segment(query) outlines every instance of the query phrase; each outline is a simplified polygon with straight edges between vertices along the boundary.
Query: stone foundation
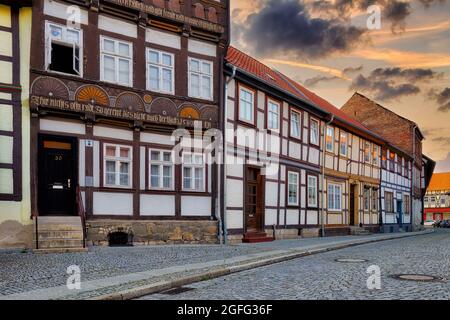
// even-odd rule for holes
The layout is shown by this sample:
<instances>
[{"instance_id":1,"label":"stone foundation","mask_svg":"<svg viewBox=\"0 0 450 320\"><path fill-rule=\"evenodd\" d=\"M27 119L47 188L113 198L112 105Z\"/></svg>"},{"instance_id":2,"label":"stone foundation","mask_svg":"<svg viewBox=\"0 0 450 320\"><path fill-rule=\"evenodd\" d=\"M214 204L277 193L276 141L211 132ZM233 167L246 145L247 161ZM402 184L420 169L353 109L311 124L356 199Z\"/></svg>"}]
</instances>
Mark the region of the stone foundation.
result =
<instances>
[{"instance_id":1,"label":"stone foundation","mask_svg":"<svg viewBox=\"0 0 450 320\"><path fill-rule=\"evenodd\" d=\"M279 229L275 230L275 240L281 240L296 239L300 238L299 231L298 229ZM268 237L273 237L273 229L266 229L265 231Z\"/></svg>"},{"instance_id":2,"label":"stone foundation","mask_svg":"<svg viewBox=\"0 0 450 320\"><path fill-rule=\"evenodd\" d=\"M218 244L218 225L216 221L133 221L103 220L91 220L86 222L87 228L87 240L89 245L102 246L109 246L108 235L115 232L123 232L132 235L133 245L183 244Z\"/></svg>"},{"instance_id":3,"label":"stone foundation","mask_svg":"<svg viewBox=\"0 0 450 320\"><path fill-rule=\"evenodd\" d=\"M300 234L302 238L314 238L319 237L320 233L320 228L303 228L305 229L301 229Z\"/></svg>"},{"instance_id":4,"label":"stone foundation","mask_svg":"<svg viewBox=\"0 0 450 320\"><path fill-rule=\"evenodd\" d=\"M4 222L0 223L0 248L32 248L33 244L33 225L23 225L16 221L9 220Z\"/></svg>"}]
</instances>

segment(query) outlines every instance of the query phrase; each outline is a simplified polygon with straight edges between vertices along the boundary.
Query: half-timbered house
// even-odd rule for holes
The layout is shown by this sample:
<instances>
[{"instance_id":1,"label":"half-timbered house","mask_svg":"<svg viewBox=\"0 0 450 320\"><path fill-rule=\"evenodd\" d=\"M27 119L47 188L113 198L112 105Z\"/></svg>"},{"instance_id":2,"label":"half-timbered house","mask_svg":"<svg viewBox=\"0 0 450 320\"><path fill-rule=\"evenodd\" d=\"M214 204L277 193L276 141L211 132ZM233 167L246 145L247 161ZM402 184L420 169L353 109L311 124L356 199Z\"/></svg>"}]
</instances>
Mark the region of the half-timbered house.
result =
<instances>
[{"instance_id":1,"label":"half-timbered house","mask_svg":"<svg viewBox=\"0 0 450 320\"><path fill-rule=\"evenodd\" d=\"M227 76L226 97L226 167L225 211L224 224L231 240L262 241L278 238L305 236L318 236L323 229L325 235L349 234L352 226L377 227L379 222L379 197L381 146L384 140L323 99L317 96L294 81L238 50L230 46L226 60L225 72Z\"/></svg>"},{"instance_id":2,"label":"half-timbered house","mask_svg":"<svg viewBox=\"0 0 450 320\"><path fill-rule=\"evenodd\" d=\"M450 220L450 173L435 173L432 178L425 197L425 206L424 221L437 221Z\"/></svg>"},{"instance_id":3,"label":"half-timbered house","mask_svg":"<svg viewBox=\"0 0 450 320\"><path fill-rule=\"evenodd\" d=\"M207 129L220 129L220 107L222 99L222 63L228 41L228 1L174 0L35 0L33 10L30 105L31 109L31 210L36 226L36 248L81 247L80 237L51 240L41 230L55 231L63 224L75 231L86 220L87 241L92 244L187 243L207 243L217 241L217 206L218 170L215 164L207 163L203 144L198 144L177 154L178 141L173 135L174 130L181 129L194 140L200 139ZM175 161L181 154L181 163Z\"/></svg>"},{"instance_id":4,"label":"half-timbered house","mask_svg":"<svg viewBox=\"0 0 450 320\"><path fill-rule=\"evenodd\" d=\"M382 199L383 223L387 224L387 230L395 230L403 225L405 229L417 229L421 228L424 209L423 199L436 163L422 154L422 142L424 137L416 123L401 116L373 101L359 93L355 93L340 110L362 123L372 131L382 136L386 142L386 146L383 150Z\"/></svg>"},{"instance_id":5,"label":"half-timbered house","mask_svg":"<svg viewBox=\"0 0 450 320\"><path fill-rule=\"evenodd\" d=\"M29 154L29 112L28 103L30 47L31 43L31 1L13 0L15 1L2 1L0 5L0 247L31 246L32 236L32 223L30 219L30 193Z\"/></svg>"}]
</instances>

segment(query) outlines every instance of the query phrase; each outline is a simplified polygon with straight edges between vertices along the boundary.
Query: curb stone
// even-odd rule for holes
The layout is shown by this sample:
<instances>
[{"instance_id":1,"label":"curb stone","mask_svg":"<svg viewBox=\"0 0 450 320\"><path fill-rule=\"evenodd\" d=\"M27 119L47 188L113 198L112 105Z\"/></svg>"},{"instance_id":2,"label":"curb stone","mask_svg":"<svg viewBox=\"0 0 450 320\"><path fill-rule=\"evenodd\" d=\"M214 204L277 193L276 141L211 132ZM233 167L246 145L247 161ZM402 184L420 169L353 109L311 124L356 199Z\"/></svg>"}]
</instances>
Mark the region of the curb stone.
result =
<instances>
[{"instance_id":1,"label":"curb stone","mask_svg":"<svg viewBox=\"0 0 450 320\"><path fill-rule=\"evenodd\" d=\"M270 265L303 257L352 247L367 244L405 238L419 236L434 233L434 230L428 230L426 231L381 237L376 239L371 239L352 241L349 243L345 243L317 248L308 250L296 249L288 250L286 253L256 261L223 267L217 267L213 270L209 270L199 274L182 277L174 280L170 280L162 281L148 285L125 290L110 294L97 296L89 300L129 300L183 286L212 279L217 278L236 273Z\"/></svg>"}]
</instances>

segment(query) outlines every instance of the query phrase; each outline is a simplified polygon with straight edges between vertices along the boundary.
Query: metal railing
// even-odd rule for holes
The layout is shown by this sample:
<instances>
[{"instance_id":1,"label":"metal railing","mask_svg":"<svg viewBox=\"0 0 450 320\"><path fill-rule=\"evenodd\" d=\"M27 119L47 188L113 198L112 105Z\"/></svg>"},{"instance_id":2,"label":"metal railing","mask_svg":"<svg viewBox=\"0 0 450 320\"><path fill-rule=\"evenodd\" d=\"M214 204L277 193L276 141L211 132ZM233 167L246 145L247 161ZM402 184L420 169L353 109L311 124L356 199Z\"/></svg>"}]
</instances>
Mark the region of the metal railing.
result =
<instances>
[{"instance_id":1,"label":"metal railing","mask_svg":"<svg viewBox=\"0 0 450 320\"><path fill-rule=\"evenodd\" d=\"M76 193L76 198L77 204L78 214L81 220L83 231L83 248L86 248L86 240L87 236L86 227L86 214L82 197L81 190L79 186L77 186Z\"/></svg>"}]
</instances>

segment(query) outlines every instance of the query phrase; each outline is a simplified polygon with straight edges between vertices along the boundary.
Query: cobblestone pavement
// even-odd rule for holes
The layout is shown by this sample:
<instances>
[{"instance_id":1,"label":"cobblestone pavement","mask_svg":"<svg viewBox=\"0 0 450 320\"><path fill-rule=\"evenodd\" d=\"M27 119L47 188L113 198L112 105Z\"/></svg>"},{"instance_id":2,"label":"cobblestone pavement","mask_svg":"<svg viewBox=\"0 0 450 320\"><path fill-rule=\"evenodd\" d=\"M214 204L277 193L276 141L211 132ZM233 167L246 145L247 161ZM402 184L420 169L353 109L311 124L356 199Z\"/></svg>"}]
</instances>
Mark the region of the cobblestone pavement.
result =
<instances>
[{"instance_id":1,"label":"cobblestone pavement","mask_svg":"<svg viewBox=\"0 0 450 320\"><path fill-rule=\"evenodd\" d=\"M433 234L369 244L315 255L239 273L224 277L194 284L187 286L195 290L175 295L170 295L157 294L143 297L144 300L168 299L185 300L208 299L215 300L267 299L314 300L318 299L373 300L406 300L413 299L450 300L450 280L435 282L418 282L397 280L390 276L401 274L425 274L450 279L450 230L440 230ZM381 269L381 290L369 290L366 283L369 276L366 269L372 265L378 265ZM341 258L366 259L365 263L341 263L334 261Z\"/></svg>"},{"instance_id":2,"label":"cobblestone pavement","mask_svg":"<svg viewBox=\"0 0 450 320\"><path fill-rule=\"evenodd\" d=\"M45 288L65 285L67 280L67 268L72 265L78 265L81 270L82 281L86 281L169 267L229 258L260 252L282 249L296 248L306 246L343 242L356 237L336 237L278 241L272 243L260 244L228 246L209 245L203 246L153 246L120 248L98 247L91 247L88 253L58 254L49 254L43 255L7 250L0 250L0 297L7 295ZM358 239L371 238L369 237L358 237Z\"/></svg>"}]
</instances>

